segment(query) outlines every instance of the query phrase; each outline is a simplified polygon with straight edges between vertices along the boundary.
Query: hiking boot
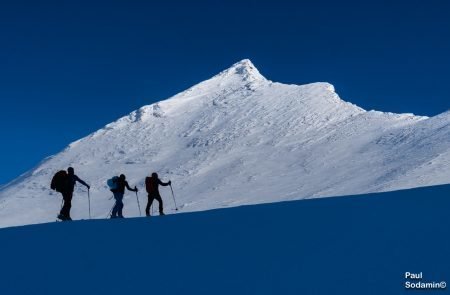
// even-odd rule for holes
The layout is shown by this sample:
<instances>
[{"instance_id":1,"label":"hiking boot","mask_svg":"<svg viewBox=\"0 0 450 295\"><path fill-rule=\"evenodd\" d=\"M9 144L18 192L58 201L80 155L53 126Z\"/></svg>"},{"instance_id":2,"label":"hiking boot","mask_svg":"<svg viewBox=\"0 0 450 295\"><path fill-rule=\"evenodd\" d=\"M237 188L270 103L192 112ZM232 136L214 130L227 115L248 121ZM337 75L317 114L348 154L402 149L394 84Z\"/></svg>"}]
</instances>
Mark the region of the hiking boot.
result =
<instances>
[{"instance_id":1,"label":"hiking boot","mask_svg":"<svg viewBox=\"0 0 450 295\"><path fill-rule=\"evenodd\" d=\"M63 221L67 219L66 218L64 215L60 214L56 217L59 219Z\"/></svg>"},{"instance_id":2,"label":"hiking boot","mask_svg":"<svg viewBox=\"0 0 450 295\"><path fill-rule=\"evenodd\" d=\"M164 212L160 212L160 216L164 216L166 214Z\"/></svg>"},{"instance_id":3,"label":"hiking boot","mask_svg":"<svg viewBox=\"0 0 450 295\"><path fill-rule=\"evenodd\" d=\"M111 215L110 218L111 219L119 218L117 216L113 215Z\"/></svg>"}]
</instances>

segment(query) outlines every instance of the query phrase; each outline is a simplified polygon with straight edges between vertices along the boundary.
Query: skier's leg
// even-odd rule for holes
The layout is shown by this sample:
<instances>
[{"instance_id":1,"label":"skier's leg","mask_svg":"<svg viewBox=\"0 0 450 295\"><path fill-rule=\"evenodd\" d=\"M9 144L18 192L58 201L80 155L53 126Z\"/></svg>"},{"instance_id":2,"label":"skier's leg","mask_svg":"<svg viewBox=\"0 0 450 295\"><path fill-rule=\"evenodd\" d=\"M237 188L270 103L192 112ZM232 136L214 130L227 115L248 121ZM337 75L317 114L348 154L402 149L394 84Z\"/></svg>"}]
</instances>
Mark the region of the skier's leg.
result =
<instances>
[{"instance_id":1,"label":"skier's leg","mask_svg":"<svg viewBox=\"0 0 450 295\"><path fill-rule=\"evenodd\" d=\"M66 219L70 218L71 201L72 197L72 193L68 192L62 192L64 204L60 212L60 214Z\"/></svg>"},{"instance_id":2,"label":"skier's leg","mask_svg":"<svg viewBox=\"0 0 450 295\"><path fill-rule=\"evenodd\" d=\"M60 215L64 215L65 207L64 209L65 203L65 195L64 193L60 193L62 194L63 202L63 206L62 206L60 211Z\"/></svg>"},{"instance_id":3,"label":"skier's leg","mask_svg":"<svg viewBox=\"0 0 450 295\"><path fill-rule=\"evenodd\" d=\"M146 216L150 216L150 209L154 199L154 197L149 194L148 196L148 200L145 212L146 212Z\"/></svg>"},{"instance_id":4,"label":"skier's leg","mask_svg":"<svg viewBox=\"0 0 450 295\"><path fill-rule=\"evenodd\" d=\"M71 220L70 211L72 206L71 205L72 198L73 196L73 192L68 192L67 195L67 212L66 216L68 220Z\"/></svg>"},{"instance_id":5,"label":"skier's leg","mask_svg":"<svg viewBox=\"0 0 450 295\"><path fill-rule=\"evenodd\" d=\"M120 193L120 197L118 199L118 215L119 217L123 217L123 215L122 211L124 206L123 201L123 196L125 195L121 194Z\"/></svg>"},{"instance_id":6,"label":"skier's leg","mask_svg":"<svg viewBox=\"0 0 450 295\"><path fill-rule=\"evenodd\" d=\"M159 211L160 215L164 215L163 208L163 203L162 199L160 195L159 195L154 198L158 201L159 205Z\"/></svg>"},{"instance_id":7,"label":"skier's leg","mask_svg":"<svg viewBox=\"0 0 450 295\"><path fill-rule=\"evenodd\" d=\"M63 200L61 201L63 202L61 207L60 212L58 216L59 219L63 220L67 219L65 218L66 204L66 198L65 193L61 192Z\"/></svg>"},{"instance_id":8,"label":"skier's leg","mask_svg":"<svg viewBox=\"0 0 450 295\"><path fill-rule=\"evenodd\" d=\"M115 201L115 204L112 211L111 216L112 218L117 217L117 213L119 208L118 194L117 193L113 193Z\"/></svg>"}]
</instances>

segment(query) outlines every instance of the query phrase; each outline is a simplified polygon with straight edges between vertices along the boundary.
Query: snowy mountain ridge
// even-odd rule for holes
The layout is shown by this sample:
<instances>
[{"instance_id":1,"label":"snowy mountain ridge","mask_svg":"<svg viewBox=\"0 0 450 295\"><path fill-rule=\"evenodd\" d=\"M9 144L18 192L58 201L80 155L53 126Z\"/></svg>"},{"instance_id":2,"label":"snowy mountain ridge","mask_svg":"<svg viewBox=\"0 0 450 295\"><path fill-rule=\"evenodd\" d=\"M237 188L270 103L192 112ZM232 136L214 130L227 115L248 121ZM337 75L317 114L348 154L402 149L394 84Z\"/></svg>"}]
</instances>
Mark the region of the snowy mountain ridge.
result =
<instances>
[{"instance_id":1,"label":"snowy mountain ridge","mask_svg":"<svg viewBox=\"0 0 450 295\"><path fill-rule=\"evenodd\" d=\"M0 190L0 227L52 221L59 208L59 195L49 189L50 179L56 171L73 166L77 175L91 184L91 200L95 218L105 218L113 204L105 180L123 172L132 186L137 185L141 191L141 207L146 198L143 186L145 177L156 170L164 181L171 178L181 212L206 210L215 208L329 196L358 194L448 183L450 178L450 111L431 118L419 116L368 111L340 99L330 83L315 83L303 85L289 85L273 82L262 76L250 60L242 60L208 80L202 82L166 100L142 107L84 138L72 143L62 152L45 160L34 169L17 179ZM86 218L87 212L86 192L80 186L75 194L73 205L73 218ZM129 192L125 204L125 215L139 216L135 197ZM169 190L161 188L167 213L172 213L173 205Z\"/></svg>"}]
</instances>

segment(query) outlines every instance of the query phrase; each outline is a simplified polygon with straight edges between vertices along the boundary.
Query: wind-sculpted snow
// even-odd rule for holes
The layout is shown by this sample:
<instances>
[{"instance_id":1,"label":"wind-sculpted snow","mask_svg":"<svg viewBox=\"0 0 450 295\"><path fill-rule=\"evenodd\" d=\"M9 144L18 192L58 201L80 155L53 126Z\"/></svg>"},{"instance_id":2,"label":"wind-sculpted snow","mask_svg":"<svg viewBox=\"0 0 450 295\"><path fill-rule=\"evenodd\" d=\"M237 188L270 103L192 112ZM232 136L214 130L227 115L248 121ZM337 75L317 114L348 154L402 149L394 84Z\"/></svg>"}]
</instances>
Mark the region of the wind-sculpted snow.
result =
<instances>
[{"instance_id":1,"label":"wind-sculpted snow","mask_svg":"<svg viewBox=\"0 0 450 295\"><path fill-rule=\"evenodd\" d=\"M113 203L106 185L106 179L121 173L126 174L130 185L140 187L141 205L145 202L144 178L155 170L163 180L171 180L181 212L206 210L215 208L310 198L358 194L448 183L450 178L450 112L430 118L404 114L395 114L364 110L339 98L331 84L315 83L300 86L277 83L265 79L249 60L243 60L217 75L171 98L141 108L86 137L69 145L64 151L46 160L31 171L0 190L0 227L52 221L60 205L60 195L48 189L51 177L58 170L73 166L77 175L92 185L91 196L93 214L97 219L106 217ZM75 194L72 214L75 219L87 217L87 193L79 187ZM139 214L135 196L129 192L125 200L125 214L132 217ZM168 188L161 188L167 213L173 213L174 205Z\"/></svg>"}]
</instances>

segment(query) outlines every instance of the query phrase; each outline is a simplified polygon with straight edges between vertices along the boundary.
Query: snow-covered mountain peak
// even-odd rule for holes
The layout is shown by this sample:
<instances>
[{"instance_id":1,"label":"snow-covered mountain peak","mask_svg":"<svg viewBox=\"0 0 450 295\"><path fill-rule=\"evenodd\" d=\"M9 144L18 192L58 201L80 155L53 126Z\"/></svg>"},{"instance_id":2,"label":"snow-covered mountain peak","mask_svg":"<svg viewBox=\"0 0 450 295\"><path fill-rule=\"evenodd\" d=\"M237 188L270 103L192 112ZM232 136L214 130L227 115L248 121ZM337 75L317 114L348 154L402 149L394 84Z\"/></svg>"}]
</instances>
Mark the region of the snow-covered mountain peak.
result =
<instances>
[{"instance_id":1,"label":"snow-covered mountain peak","mask_svg":"<svg viewBox=\"0 0 450 295\"><path fill-rule=\"evenodd\" d=\"M143 192L145 176L156 170L163 180L172 180L180 212L198 211L216 208L317 197L355 194L448 183L450 178L450 112L430 118L365 110L341 99L331 84L322 82L299 85L287 85L265 79L248 59L244 59L211 78L167 99L140 108L86 137L71 144L62 152L45 160L33 170L0 189L0 227L50 221L59 209L57 194L49 189L49 182L56 171L72 166L80 177L90 183L92 207L96 218L105 218L113 204L105 181L114 175L125 174L131 185L137 185ZM75 193L73 218L85 218L88 211L84 188L78 187ZM126 198L126 216L139 216L136 198ZM173 212L169 189L162 188L167 213Z\"/></svg>"},{"instance_id":2,"label":"snow-covered mountain peak","mask_svg":"<svg viewBox=\"0 0 450 295\"><path fill-rule=\"evenodd\" d=\"M236 76L242 79L242 81L248 82L257 81L266 81L265 77L261 75L259 71L249 59L244 59L234 64L229 68L225 70L218 74L215 78L224 78L232 76Z\"/></svg>"}]
</instances>

